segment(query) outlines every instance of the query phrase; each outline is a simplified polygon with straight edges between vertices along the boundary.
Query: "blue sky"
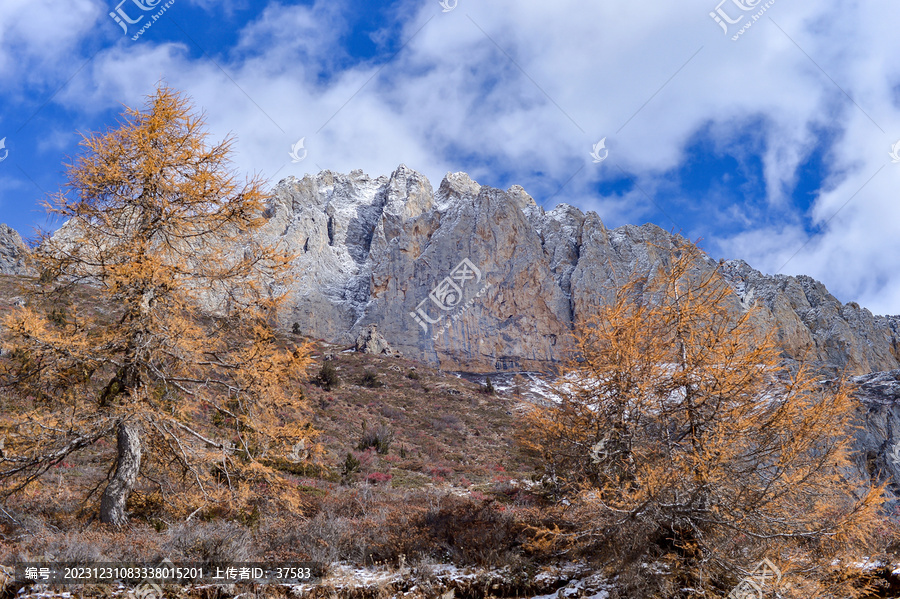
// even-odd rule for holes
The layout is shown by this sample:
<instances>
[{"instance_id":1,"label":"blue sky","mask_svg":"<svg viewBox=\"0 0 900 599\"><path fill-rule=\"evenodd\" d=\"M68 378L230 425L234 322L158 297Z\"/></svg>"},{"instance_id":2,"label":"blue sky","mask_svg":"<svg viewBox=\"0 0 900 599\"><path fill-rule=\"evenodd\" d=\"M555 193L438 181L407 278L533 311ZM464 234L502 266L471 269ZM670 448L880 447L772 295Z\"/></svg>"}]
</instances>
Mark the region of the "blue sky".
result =
<instances>
[{"instance_id":1,"label":"blue sky","mask_svg":"<svg viewBox=\"0 0 900 599\"><path fill-rule=\"evenodd\" d=\"M260 174L271 183L325 169L387 175L402 163L427 175L435 187L447 172L465 171L481 184L504 188L519 183L547 210L562 202L597 212L608 227L651 222L696 239L716 258L742 258L763 272L814 275L842 301L857 301L877 313L900 313L900 209L896 200L900 171L889 152L900 137L900 61L895 60L899 5L827 0L821 3L751 0L616 3L595 1L471 0L271 2L260 0L100 0L3 0L0 10L0 133L0 219L29 236L36 226L50 227L40 201L64 183L64 161L78 152L78 134L114 126L123 105L140 106L161 80L191 96L216 139L234 134L237 170ZM287 152L302 137L308 154L303 162L293 164ZM602 162L592 160L592 146L605 137ZM135 21L125 33L110 13Z\"/></svg>"}]
</instances>

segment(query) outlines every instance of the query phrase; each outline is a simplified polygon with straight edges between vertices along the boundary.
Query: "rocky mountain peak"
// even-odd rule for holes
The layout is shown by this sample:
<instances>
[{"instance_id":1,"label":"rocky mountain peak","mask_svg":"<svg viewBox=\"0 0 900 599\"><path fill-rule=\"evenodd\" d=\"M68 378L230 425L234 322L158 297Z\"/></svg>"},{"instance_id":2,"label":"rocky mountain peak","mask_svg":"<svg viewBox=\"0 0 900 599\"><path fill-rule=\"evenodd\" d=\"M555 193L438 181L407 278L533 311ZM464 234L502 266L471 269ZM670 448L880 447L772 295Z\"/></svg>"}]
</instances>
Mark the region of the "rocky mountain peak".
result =
<instances>
[{"instance_id":1,"label":"rocky mountain peak","mask_svg":"<svg viewBox=\"0 0 900 599\"><path fill-rule=\"evenodd\" d=\"M471 200L478 196L481 186L472 180L467 173L457 172L459 173L449 173L445 176L440 185L436 195L437 206L439 211L443 212L460 200L467 199Z\"/></svg>"},{"instance_id":2,"label":"rocky mountain peak","mask_svg":"<svg viewBox=\"0 0 900 599\"><path fill-rule=\"evenodd\" d=\"M434 206L434 195L431 183L425 176L409 168L405 165L401 165L391 175L384 193L384 213L404 220L414 218L432 210Z\"/></svg>"},{"instance_id":3,"label":"rocky mountain peak","mask_svg":"<svg viewBox=\"0 0 900 599\"><path fill-rule=\"evenodd\" d=\"M687 242L651 223L608 229L595 212L584 212L563 202L547 212L519 185L505 191L478 184L465 173L447 173L435 192L425 176L402 164L389 177L372 178L357 170L347 175L327 171L301 179L287 178L277 186L265 234L299 252L296 266L300 279L292 291L285 323L298 322L313 335L349 344L370 324L377 324L380 335L402 353L447 369L480 372L551 369L563 354L569 330L634 271L647 272L663 258L665 251ZM900 327L896 318L878 317L852 303L843 305L811 277L762 274L738 259L719 264L706 256L697 269L720 268L735 292L735 303L743 309L758 301L763 308L758 317L762 325L775 328L788 356L856 373L900 368Z\"/></svg>"}]
</instances>

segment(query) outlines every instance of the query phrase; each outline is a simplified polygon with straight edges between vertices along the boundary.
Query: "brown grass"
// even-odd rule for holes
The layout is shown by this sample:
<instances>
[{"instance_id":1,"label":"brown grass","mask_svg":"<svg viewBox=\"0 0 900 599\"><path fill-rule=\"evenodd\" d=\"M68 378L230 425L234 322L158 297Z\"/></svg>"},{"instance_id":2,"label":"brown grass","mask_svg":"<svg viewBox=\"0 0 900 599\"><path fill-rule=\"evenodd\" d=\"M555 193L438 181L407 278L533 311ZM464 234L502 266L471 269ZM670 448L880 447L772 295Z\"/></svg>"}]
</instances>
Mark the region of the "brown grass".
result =
<instances>
[{"instance_id":1,"label":"brown grass","mask_svg":"<svg viewBox=\"0 0 900 599\"><path fill-rule=\"evenodd\" d=\"M0 515L0 564L38 555L81 560L156 559L215 560L246 545L248 558L279 555L325 561L343 559L361 563L399 559L402 554L442 559L448 552L454 559L487 563L507 558L517 545L503 534L499 540L483 543L475 553L447 539L460 533L449 526L451 512L461 510L461 520L495 524L508 521L508 514L496 520L500 503L513 504L505 490L495 489L498 466L510 477L526 477L534 466L510 444L515 420L509 413L517 401L505 395L484 396L477 385L408 360L342 352L338 347L320 341L315 347L316 363L309 369L310 379L292 391L307 398L323 450L318 465L275 462L287 483L295 487L300 512L282 513L263 496L238 508L230 505L202 507L186 525L165 496L144 480L130 499L131 525L122 531L109 530L96 522L96 503L114 454L113 440L103 440L59 464L23 493L9 499ZM0 312L11 309L23 290L18 277L0 276ZM358 452L365 421L369 436L393 433L387 453ZM351 487L341 487L340 467L348 452L366 455ZM106 310L88 288L77 288L71 298L78 311L104 314ZM342 384L328 391L314 383L328 352ZM373 487L363 481L372 473L390 474L390 480ZM372 372L383 387L368 387L360 384ZM422 534L398 536L400 528L407 524ZM6 393L0 400L19 404L26 399ZM473 493L478 499L456 497Z\"/></svg>"}]
</instances>

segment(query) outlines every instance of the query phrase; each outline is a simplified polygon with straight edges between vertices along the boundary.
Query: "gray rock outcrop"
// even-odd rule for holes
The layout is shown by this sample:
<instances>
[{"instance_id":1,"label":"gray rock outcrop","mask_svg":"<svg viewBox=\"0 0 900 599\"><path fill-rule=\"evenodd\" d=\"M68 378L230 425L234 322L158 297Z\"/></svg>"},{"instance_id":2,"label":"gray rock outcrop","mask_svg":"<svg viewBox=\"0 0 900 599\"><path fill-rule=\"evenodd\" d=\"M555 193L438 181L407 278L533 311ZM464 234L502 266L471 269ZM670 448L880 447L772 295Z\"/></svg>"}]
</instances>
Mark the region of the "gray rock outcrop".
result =
<instances>
[{"instance_id":1,"label":"gray rock outcrop","mask_svg":"<svg viewBox=\"0 0 900 599\"><path fill-rule=\"evenodd\" d=\"M900 370L884 371L851 378L851 382L856 386L855 396L860 400L856 422L858 428L854 431L855 447L854 459L857 469L867 474L876 482L888 482L888 490L894 498L900 498Z\"/></svg>"},{"instance_id":2,"label":"gray rock outcrop","mask_svg":"<svg viewBox=\"0 0 900 599\"><path fill-rule=\"evenodd\" d=\"M355 348L357 352L378 355L399 356L399 352L396 352L378 332L376 324L371 324L361 332L357 338Z\"/></svg>"},{"instance_id":3,"label":"gray rock outcrop","mask_svg":"<svg viewBox=\"0 0 900 599\"><path fill-rule=\"evenodd\" d=\"M29 250L22 240L18 232L4 224L0 224L0 274L11 275L20 275L28 273L27 259L29 254Z\"/></svg>"},{"instance_id":4,"label":"gray rock outcrop","mask_svg":"<svg viewBox=\"0 0 900 599\"><path fill-rule=\"evenodd\" d=\"M723 263L722 271L726 279L740 297L756 300L763 309L760 317L766 327L776 330L779 342L790 357L809 360L822 369L843 370L853 375L900 368L900 316L876 316L854 302L843 304L828 292L823 284L807 276L765 275L755 270L740 259Z\"/></svg>"},{"instance_id":5,"label":"gray rock outcrop","mask_svg":"<svg viewBox=\"0 0 900 599\"><path fill-rule=\"evenodd\" d=\"M571 311L569 299L556 282L540 239L524 212L541 213L532 199L518 189L508 192L479 186L464 174L447 175L436 193L426 177L402 166L389 177L370 178L355 170L349 176L326 172L299 180L290 178L280 183L270 210L269 234L298 256L295 263L298 276L290 290L290 312L284 315L285 322L300 322L304 330L337 343L352 343L359 332L373 322L392 347L409 356L452 370L547 369L562 355L557 345L566 332Z\"/></svg>"}]
</instances>

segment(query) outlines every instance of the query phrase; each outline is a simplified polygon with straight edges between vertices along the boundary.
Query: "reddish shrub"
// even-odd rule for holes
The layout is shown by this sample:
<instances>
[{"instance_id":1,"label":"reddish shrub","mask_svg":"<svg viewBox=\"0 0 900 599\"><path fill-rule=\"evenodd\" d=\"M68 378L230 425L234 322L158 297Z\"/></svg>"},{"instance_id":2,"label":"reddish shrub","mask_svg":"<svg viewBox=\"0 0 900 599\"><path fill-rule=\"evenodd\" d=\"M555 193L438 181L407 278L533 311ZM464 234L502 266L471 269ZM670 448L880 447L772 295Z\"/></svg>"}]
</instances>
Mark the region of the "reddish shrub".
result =
<instances>
[{"instance_id":1,"label":"reddish shrub","mask_svg":"<svg viewBox=\"0 0 900 599\"><path fill-rule=\"evenodd\" d=\"M431 465L425 468L425 472L433 478L437 478L444 479L449 478L452 473L452 469L448 467L444 466Z\"/></svg>"},{"instance_id":2,"label":"reddish shrub","mask_svg":"<svg viewBox=\"0 0 900 599\"><path fill-rule=\"evenodd\" d=\"M386 483L392 479L392 475L387 473L379 472L373 472L366 477L366 481L372 484Z\"/></svg>"},{"instance_id":3,"label":"reddish shrub","mask_svg":"<svg viewBox=\"0 0 900 599\"><path fill-rule=\"evenodd\" d=\"M365 472L371 469L374 463L374 457L375 451L371 447L364 451L356 451L352 452L354 456L360 463L360 469Z\"/></svg>"}]
</instances>

